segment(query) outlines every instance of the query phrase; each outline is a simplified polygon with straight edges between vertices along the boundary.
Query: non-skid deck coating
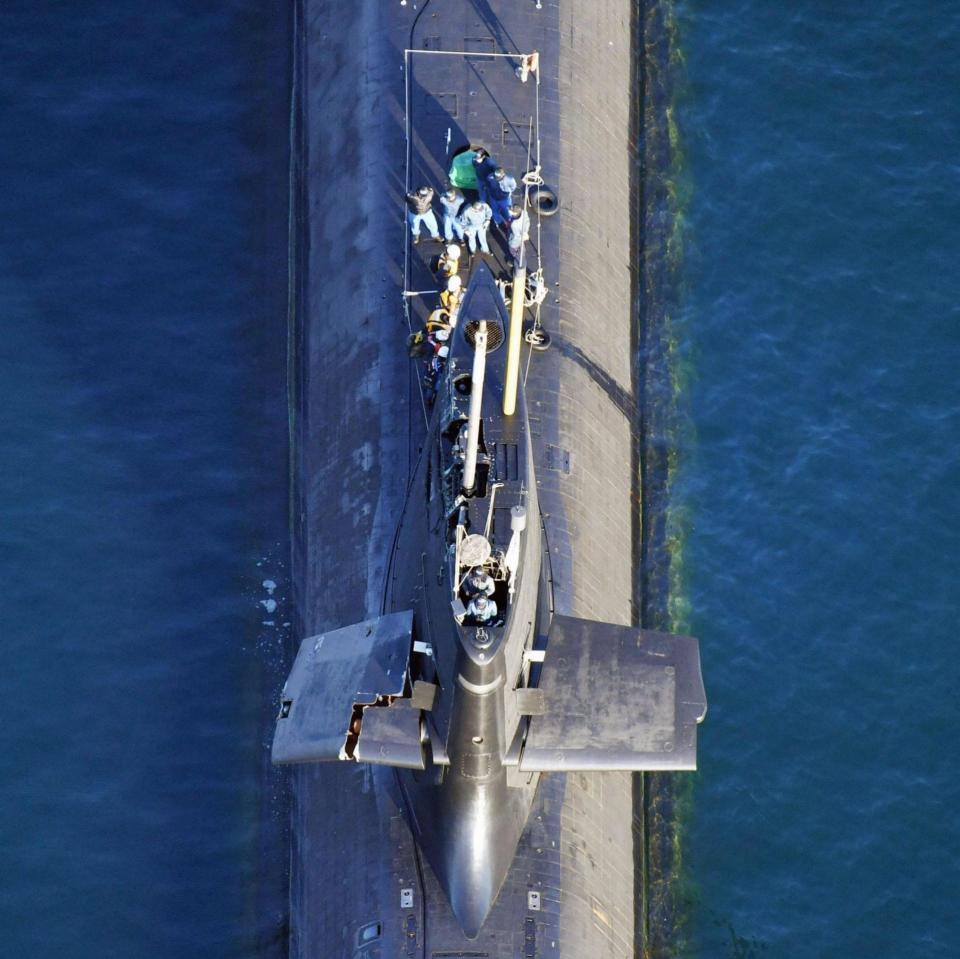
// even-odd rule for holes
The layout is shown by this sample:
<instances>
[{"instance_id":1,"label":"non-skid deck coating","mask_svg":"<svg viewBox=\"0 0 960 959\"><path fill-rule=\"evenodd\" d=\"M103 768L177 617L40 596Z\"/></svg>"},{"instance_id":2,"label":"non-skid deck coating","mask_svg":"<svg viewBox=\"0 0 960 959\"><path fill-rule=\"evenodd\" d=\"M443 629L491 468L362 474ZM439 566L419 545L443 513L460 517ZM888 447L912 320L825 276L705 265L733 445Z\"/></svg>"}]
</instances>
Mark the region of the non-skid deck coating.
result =
<instances>
[{"instance_id":1,"label":"non-skid deck coating","mask_svg":"<svg viewBox=\"0 0 960 959\"><path fill-rule=\"evenodd\" d=\"M404 48L541 52L540 137L544 177L560 194L561 213L542 222L541 253L551 292L541 314L554 346L531 359L527 386L540 490L560 613L626 624L636 621L637 402L630 238L636 164L630 136L633 88L632 5L626 0L488 3L484 0L434 0L420 8L369 0L349 6L324 0L304 0L300 14L304 236L296 365L302 377L295 399L297 578L304 635L378 615L385 562L423 427L418 367L405 357L406 320L400 295L408 268L410 289L424 289L433 282L427 258L441 249L430 241L406 248L403 196L406 188ZM508 881L477 940L465 940L428 865L419 861L398 803L391 770L344 765L307 767L295 774L291 953L296 956L624 957L635 953L637 898L632 820L634 779L627 773L545 775ZM534 112L534 80L521 85L510 61L412 54L410 80L411 184L443 188L450 153L466 142L482 143L519 179L526 165L529 119ZM357 954L359 930L377 921L381 937ZM504 249L491 229L491 268L504 267ZM437 305L435 298L410 300L415 320ZM540 910L530 909L528 892L540 892ZM413 890L412 907L400 907L403 890Z\"/></svg>"}]
</instances>

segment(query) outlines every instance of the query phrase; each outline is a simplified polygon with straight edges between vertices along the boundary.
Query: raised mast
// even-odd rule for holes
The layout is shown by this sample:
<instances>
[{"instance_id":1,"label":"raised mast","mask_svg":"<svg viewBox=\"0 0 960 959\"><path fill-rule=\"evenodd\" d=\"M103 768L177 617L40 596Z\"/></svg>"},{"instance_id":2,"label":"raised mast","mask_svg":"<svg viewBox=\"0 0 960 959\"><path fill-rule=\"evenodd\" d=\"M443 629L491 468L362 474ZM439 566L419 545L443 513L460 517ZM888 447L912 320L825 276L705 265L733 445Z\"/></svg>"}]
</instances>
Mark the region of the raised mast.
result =
<instances>
[{"instance_id":1,"label":"raised mast","mask_svg":"<svg viewBox=\"0 0 960 959\"><path fill-rule=\"evenodd\" d=\"M468 417L467 444L463 476L463 488L467 495L471 493L475 485L483 387L485 371L487 338L487 324L485 320L481 320L475 337L473 365L471 379L471 397Z\"/></svg>"}]
</instances>

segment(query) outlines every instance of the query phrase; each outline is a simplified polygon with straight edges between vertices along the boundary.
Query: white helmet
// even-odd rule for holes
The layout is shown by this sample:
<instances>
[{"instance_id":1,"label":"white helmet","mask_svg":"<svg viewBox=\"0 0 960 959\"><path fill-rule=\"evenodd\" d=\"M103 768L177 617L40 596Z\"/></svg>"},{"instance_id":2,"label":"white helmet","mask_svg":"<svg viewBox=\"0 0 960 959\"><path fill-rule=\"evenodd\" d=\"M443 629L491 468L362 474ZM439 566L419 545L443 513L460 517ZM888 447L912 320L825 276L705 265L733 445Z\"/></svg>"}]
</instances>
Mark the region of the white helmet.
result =
<instances>
[{"instance_id":1,"label":"white helmet","mask_svg":"<svg viewBox=\"0 0 960 959\"><path fill-rule=\"evenodd\" d=\"M459 259L461 252L459 246L455 244L451 244L446 247L446 254L449 258L454 259Z\"/></svg>"},{"instance_id":2,"label":"white helmet","mask_svg":"<svg viewBox=\"0 0 960 959\"><path fill-rule=\"evenodd\" d=\"M459 291L462 285L462 281L460 277L455 275L448 279L446 286L447 291Z\"/></svg>"},{"instance_id":3,"label":"white helmet","mask_svg":"<svg viewBox=\"0 0 960 959\"><path fill-rule=\"evenodd\" d=\"M443 328L436 331L434 335L436 340L440 342L445 342L449 337L450 333L449 329Z\"/></svg>"},{"instance_id":4,"label":"white helmet","mask_svg":"<svg viewBox=\"0 0 960 959\"><path fill-rule=\"evenodd\" d=\"M446 359L449 354L449 347L445 345L439 348L438 355L441 359Z\"/></svg>"}]
</instances>

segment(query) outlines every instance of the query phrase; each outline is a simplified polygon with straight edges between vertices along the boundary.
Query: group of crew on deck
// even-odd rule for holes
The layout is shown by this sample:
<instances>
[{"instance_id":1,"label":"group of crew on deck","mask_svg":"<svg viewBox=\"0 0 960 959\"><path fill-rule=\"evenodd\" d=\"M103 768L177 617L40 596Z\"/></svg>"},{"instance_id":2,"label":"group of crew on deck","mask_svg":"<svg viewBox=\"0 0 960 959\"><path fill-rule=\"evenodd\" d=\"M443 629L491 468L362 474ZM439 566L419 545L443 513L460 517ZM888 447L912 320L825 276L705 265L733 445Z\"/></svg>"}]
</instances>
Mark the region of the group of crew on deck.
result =
<instances>
[{"instance_id":1,"label":"group of crew on deck","mask_svg":"<svg viewBox=\"0 0 960 959\"><path fill-rule=\"evenodd\" d=\"M431 239L448 244L437 260L435 272L439 285L440 306L431 313L423 330L409 335L407 346L411 356L430 356L423 382L426 402L432 403L449 351L448 342L451 330L455 327L463 286L459 271L461 263L461 248L454 240L466 242L471 256L478 251L489 255L488 230L491 221L506 234L508 254L513 262L518 262L523 245L529 238L530 216L522 207L514 204L513 197L518 182L482 148L477 148L471 159L476 180L477 200L469 201L461 190L452 185L438 197L443 216L439 225L433 206L435 190L425 185L407 194L407 222L414 245L420 242L421 228L425 228Z\"/></svg>"},{"instance_id":2,"label":"group of crew on deck","mask_svg":"<svg viewBox=\"0 0 960 959\"><path fill-rule=\"evenodd\" d=\"M407 194L407 221L414 244L420 243L421 227L425 227L431 238L438 242L466 241L470 254L475 254L478 248L484 254L489 254L488 231L491 221L506 234L509 255L514 262L518 261L523 243L529 238L530 215L520 206L514 204L513 196L517 188L517 181L483 149L479 147L472 158L476 180L478 198L470 203L459 189L453 186L441 193L439 199L442 216L439 226L433 206L435 192L432 187L425 185Z\"/></svg>"}]
</instances>

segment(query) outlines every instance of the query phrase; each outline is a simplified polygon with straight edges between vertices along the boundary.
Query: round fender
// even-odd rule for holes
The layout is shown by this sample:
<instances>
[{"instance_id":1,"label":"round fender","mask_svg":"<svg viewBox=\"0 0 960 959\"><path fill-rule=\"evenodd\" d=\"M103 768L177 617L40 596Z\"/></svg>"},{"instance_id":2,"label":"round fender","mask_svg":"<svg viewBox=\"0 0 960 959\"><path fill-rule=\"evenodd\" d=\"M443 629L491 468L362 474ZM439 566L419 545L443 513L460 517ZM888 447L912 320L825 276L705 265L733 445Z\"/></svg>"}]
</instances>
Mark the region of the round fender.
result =
<instances>
[{"instance_id":1,"label":"round fender","mask_svg":"<svg viewBox=\"0 0 960 959\"><path fill-rule=\"evenodd\" d=\"M536 351L545 351L550 348L551 338L548 332L541 327L539 328L532 326L525 331L524 336L525 341Z\"/></svg>"},{"instance_id":2,"label":"round fender","mask_svg":"<svg viewBox=\"0 0 960 959\"><path fill-rule=\"evenodd\" d=\"M557 213L559 209L559 201L556 193L548 187L544 186L541 186L530 189L528 203L532 209L539 213L540 216L548 217Z\"/></svg>"}]
</instances>

